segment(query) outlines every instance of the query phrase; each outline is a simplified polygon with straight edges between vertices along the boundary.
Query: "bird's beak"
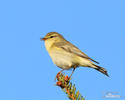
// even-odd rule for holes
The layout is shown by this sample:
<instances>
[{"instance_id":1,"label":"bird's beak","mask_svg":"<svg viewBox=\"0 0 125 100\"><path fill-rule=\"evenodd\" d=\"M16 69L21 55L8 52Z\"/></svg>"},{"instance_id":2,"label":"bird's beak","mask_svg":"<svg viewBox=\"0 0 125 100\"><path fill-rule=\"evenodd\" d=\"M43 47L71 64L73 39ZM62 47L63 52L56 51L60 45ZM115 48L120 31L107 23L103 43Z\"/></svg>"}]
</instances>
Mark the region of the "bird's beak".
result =
<instances>
[{"instance_id":1,"label":"bird's beak","mask_svg":"<svg viewBox=\"0 0 125 100\"><path fill-rule=\"evenodd\" d=\"M48 38L43 37L45 38L40 38L41 42L43 39L44 41Z\"/></svg>"}]
</instances>

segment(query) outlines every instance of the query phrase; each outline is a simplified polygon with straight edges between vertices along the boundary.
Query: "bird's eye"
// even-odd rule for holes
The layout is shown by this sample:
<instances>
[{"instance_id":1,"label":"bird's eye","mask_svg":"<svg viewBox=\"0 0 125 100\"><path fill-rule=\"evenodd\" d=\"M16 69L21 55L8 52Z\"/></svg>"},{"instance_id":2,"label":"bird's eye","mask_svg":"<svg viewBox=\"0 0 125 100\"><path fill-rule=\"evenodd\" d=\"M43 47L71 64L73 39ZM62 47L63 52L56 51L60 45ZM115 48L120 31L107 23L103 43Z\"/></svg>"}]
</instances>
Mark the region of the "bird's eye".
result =
<instances>
[{"instance_id":1,"label":"bird's eye","mask_svg":"<svg viewBox=\"0 0 125 100\"><path fill-rule=\"evenodd\" d=\"M50 38L56 37L54 36L50 36Z\"/></svg>"}]
</instances>

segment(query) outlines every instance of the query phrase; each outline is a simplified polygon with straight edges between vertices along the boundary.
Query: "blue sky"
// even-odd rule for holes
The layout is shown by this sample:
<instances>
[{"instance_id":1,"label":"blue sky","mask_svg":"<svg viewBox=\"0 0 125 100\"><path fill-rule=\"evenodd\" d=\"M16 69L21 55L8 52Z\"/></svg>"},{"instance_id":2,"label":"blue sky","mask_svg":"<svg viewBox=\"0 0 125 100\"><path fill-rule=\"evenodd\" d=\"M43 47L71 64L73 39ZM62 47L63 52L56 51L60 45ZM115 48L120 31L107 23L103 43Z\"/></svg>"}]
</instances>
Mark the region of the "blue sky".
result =
<instances>
[{"instance_id":1,"label":"blue sky","mask_svg":"<svg viewBox=\"0 0 125 100\"><path fill-rule=\"evenodd\" d=\"M124 100L125 87L124 86L125 66L124 62L125 50L125 0L0 0L0 33L1 37L0 42L1 47L0 52L1 57L0 58L0 100L69 100L64 92L62 92L60 88L56 87L54 79L57 73L60 69L54 65L45 49L44 42L40 42L40 37L42 37L47 33L53 31L59 32L68 40L74 44L78 47L89 56L94 59L100 62L100 66L101 66L107 69L110 76L111 77L107 77L93 69L85 68L82 67L77 69L76 70L72 77L72 82L75 83L76 87L84 97L88 100L106 100L108 99L102 97L108 92L117 92L117 95L121 95L121 98L115 98L115 100ZM72 71L65 71L65 73L69 75ZM107 98L110 100L113 98Z\"/></svg>"}]
</instances>

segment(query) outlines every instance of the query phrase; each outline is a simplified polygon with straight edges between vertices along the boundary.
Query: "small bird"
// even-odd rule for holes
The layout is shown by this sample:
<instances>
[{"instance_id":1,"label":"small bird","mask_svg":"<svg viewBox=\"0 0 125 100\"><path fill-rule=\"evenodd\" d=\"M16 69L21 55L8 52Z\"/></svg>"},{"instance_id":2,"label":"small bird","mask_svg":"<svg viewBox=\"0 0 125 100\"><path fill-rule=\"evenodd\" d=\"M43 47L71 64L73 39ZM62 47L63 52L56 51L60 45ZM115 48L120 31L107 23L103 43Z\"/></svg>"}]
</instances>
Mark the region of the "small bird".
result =
<instances>
[{"instance_id":1,"label":"small bird","mask_svg":"<svg viewBox=\"0 0 125 100\"><path fill-rule=\"evenodd\" d=\"M73 68L72 74L70 75L71 77L73 73L76 68L80 66L92 68L106 75L107 76L109 76L106 69L103 68L95 64L95 63L99 64L98 62L94 60L89 57L75 46L64 38L62 35L56 32L49 32L49 34L48 32L44 38L40 38L40 39L45 41L45 46L49 54L52 59L52 60L54 63L55 64L62 69L60 72L64 71L62 70L67 70Z\"/></svg>"}]
</instances>

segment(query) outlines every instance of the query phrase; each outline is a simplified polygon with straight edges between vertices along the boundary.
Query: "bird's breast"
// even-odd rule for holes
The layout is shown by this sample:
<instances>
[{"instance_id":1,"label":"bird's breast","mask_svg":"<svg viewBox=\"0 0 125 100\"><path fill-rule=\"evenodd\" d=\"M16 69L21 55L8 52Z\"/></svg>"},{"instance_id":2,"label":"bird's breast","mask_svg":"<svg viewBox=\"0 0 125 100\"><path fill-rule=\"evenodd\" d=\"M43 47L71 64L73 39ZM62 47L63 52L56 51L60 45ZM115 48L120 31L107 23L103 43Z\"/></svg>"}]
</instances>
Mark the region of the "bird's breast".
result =
<instances>
[{"instance_id":1,"label":"bird's breast","mask_svg":"<svg viewBox=\"0 0 125 100\"><path fill-rule=\"evenodd\" d=\"M52 48L54 49L49 52L49 53L54 63L59 67L63 69L69 69L74 65L73 60L73 55L72 54L58 48Z\"/></svg>"}]
</instances>

